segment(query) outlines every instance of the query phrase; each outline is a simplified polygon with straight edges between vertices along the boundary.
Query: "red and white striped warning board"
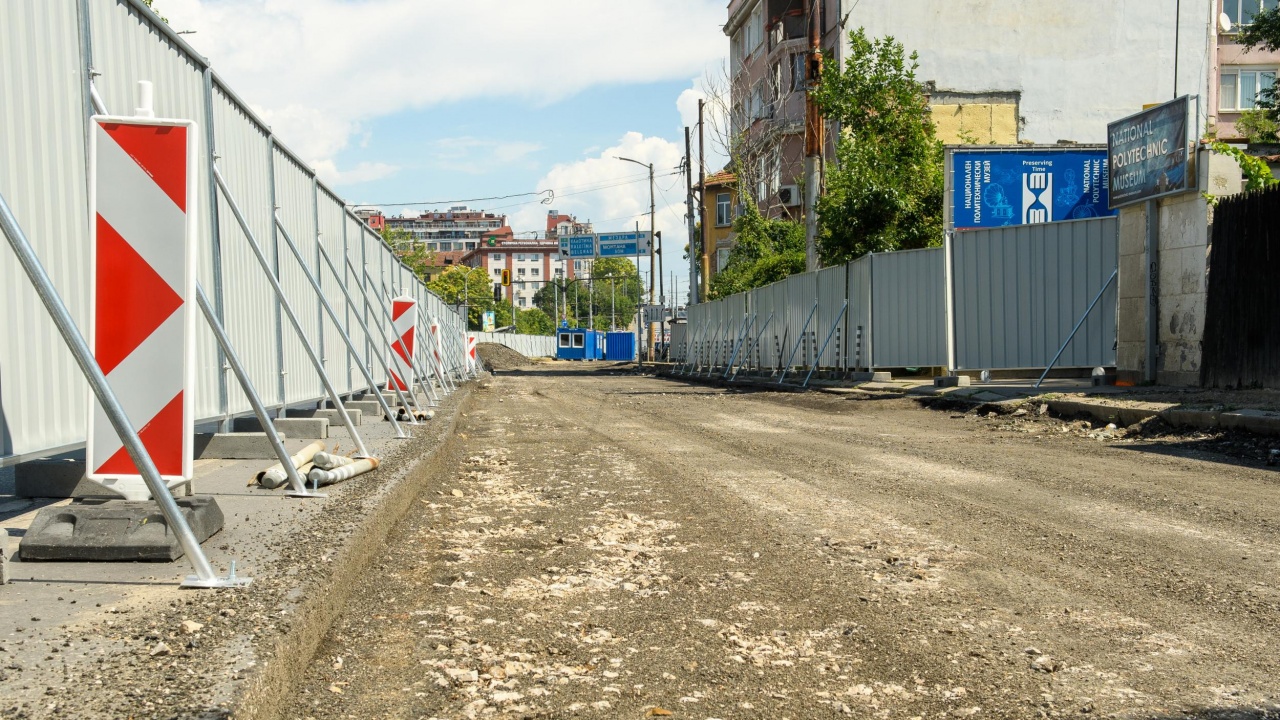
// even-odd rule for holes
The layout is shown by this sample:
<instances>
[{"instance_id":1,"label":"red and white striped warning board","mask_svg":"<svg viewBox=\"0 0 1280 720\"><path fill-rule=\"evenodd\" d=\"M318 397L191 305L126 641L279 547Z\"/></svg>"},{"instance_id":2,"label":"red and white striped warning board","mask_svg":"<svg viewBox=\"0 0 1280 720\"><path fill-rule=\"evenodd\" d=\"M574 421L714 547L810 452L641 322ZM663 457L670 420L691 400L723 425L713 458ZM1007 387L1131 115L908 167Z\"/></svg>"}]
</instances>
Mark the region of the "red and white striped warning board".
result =
<instances>
[{"instance_id":1,"label":"red and white striped warning board","mask_svg":"<svg viewBox=\"0 0 1280 720\"><path fill-rule=\"evenodd\" d=\"M417 315L417 302L413 297L403 296L392 299L392 307L391 374L388 384L391 388L410 392L415 378L412 362L412 358L415 350Z\"/></svg>"},{"instance_id":2,"label":"red and white striped warning board","mask_svg":"<svg viewBox=\"0 0 1280 720\"><path fill-rule=\"evenodd\" d=\"M90 341L96 360L163 478L173 480L192 478L194 341L196 256L196 125L190 121L96 117L92 118L90 192L92 272ZM140 477L139 472L95 398L88 433L88 477L95 480Z\"/></svg>"},{"instance_id":3,"label":"red and white striped warning board","mask_svg":"<svg viewBox=\"0 0 1280 720\"><path fill-rule=\"evenodd\" d=\"M471 371L475 370L477 366L477 348L478 338L475 334L465 333L468 366Z\"/></svg>"},{"instance_id":4,"label":"red and white striped warning board","mask_svg":"<svg viewBox=\"0 0 1280 720\"><path fill-rule=\"evenodd\" d=\"M445 374L444 351L442 329L437 319L432 318L429 328L431 344L432 359L439 376L443 378Z\"/></svg>"}]
</instances>

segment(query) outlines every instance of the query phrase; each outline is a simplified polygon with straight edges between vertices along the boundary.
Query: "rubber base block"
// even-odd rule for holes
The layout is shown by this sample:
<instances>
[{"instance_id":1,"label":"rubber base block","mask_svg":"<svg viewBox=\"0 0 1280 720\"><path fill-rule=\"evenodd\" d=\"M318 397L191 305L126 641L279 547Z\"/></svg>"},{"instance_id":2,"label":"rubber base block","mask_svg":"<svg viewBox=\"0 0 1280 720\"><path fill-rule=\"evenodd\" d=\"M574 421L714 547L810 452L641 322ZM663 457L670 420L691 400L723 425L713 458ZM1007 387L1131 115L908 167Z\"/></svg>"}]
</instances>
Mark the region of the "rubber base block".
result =
<instances>
[{"instance_id":1,"label":"rubber base block","mask_svg":"<svg viewBox=\"0 0 1280 720\"><path fill-rule=\"evenodd\" d=\"M96 500L86 499L61 507L48 507L38 513L20 543L19 554L22 561L142 561L171 562L183 556L183 551L156 503L118 500ZM198 541L203 542L223 528L224 516L215 499L209 496L178 498L177 503Z\"/></svg>"}]
</instances>

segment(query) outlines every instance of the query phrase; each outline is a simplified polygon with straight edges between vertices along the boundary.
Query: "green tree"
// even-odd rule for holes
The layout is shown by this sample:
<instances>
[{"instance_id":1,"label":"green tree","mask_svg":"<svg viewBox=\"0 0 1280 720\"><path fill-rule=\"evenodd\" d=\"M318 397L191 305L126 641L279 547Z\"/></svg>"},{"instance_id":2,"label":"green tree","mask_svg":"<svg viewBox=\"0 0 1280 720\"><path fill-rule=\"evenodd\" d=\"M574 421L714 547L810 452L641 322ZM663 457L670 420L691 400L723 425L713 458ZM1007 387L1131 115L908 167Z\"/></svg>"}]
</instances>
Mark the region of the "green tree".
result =
<instances>
[{"instance_id":1,"label":"green tree","mask_svg":"<svg viewBox=\"0 0 1280 720\"><path fill-rule=\"evenodd\" d=\"M1269 9L1257 13L1250 24L1245 26L1239 37L1239 42L1251 50L1259 48L1269 52L1280 50L1280 6L1274 6ZM1261 118L1251 119L1256 130L1261 125L1262 135L1257 141L1250 135L1250 142L1277 142L1276 129L1280 124L1280 87L1274 85L1259 92L1258 109ZM1269 123L1259 123L1258 120L1269 121ZM1248 133L1247 127L1243 130Z\"/></svg>"},{"instance_id":2,"label":"green tree","mask_svg":"<svg viewBox=\"0 0 1280 720\"><path fill-rule=\"evenodd\" d=\"M762 216L754 202L747 198L742 214L734 220L735 244L724 267L710 280L709 299L714 300L773 283L793 274L804 272L806 267L805 248L805 230L802 224L792 221L769 219Z\"/></svg>"},{"instance_id":3,"label":"green tree","mask_svg":"<svg viewBox=\"0 0 1280 720\"><path fill-rule=\"evenodd\" d=\"M538 335L553 335L555 327L551 317L541 309L537 307L519 311L516 321L516 331L521 334Z\"/></svg>"},{"instance_id":4,"label":"green tree","mask_svg":"<svg viewBox=\"0 0 1280 720\"><path fill-rule=\"evenodd\" d=\"M825 115L840 124L836 166L828 172L827 191L818 204L820 227L819 247L824 264L839 264L872 252L926 247L940 244L943 236L942 203L943 199L942 144L937 140L923 85L916 79L917 55L905 56L903 46L892 38L870 39L862 28L850 33L850 53L843 69L833 64L826 67L815 96Z\"/></svg>"},{"instance_id":5,"label":"green tree","mask_svg":"<svg viewBox=\"0 0 1280 720\"><path fill-rule=\"evenodd\" d=\"M615 319L618 327L625 328L633 323L641 293L640 282L635 266L630 260L619 258L599 258L594 261L591 282L584 279L560 280L560 313L575 327L586 327L594 311L594 329L605 331L609 330L611 317ZM549 282L535 295L534 304L552 319L556 310L555 287Z\"/></svg>"},{"instance_id":6,"label":"green tree","mask_svg":"<svg viewBox=\"0 0 1280 720\"><path fill-rule=\"evenodd\" d=\"M495 304L493 296L493 283L488 274L482 267L452 266L441 273L427 285L428 289L435 293L447 304L458 306L466 302L468 309L468 327L472 330L482 329L483 312L492 310L496 312L498 326L511 325L511 311L509 303Z\"/></svg>"},{"instance_id":7,"label":"green tree","mask_svg":"<svg viewBox=\"0 0 1280 720\"><path fill-rule=\"evenodd\" d=\"M427 249L425 243L416 243L413 235L409 231L384 227L381 233L383 241L404 264L421 280L425 280L427 268L434 265L436 255L435 251Z\"/></svg>"}]
</instances>

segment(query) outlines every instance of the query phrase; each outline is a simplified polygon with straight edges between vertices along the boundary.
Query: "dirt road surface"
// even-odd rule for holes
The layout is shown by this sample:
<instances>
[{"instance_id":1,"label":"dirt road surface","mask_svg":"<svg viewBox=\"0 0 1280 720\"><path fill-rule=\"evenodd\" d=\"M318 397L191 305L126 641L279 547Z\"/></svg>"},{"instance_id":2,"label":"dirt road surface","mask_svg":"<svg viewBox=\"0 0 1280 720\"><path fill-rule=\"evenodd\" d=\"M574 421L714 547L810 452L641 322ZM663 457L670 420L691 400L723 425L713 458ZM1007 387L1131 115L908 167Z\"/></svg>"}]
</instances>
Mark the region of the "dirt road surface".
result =
<instances>
[{"instance_id":1,"label":"dirt road surface","mask_svg":"<svg viewBox=\"0 0 1280 720\"><path fill-rule=\"evenodd\" d=\"M466 463L427 491L368 574L357 579L358 598L334 627L288 715L297 718L675 718L972 717L1279 718L1280 684L1280 520L1280 472L1146 442L1119 444L1066 431L1058 420L993 418L923 409L907 399L735 392L558 363L488 379L460 428L467 444Z\"/></svg>"}]
</instances>

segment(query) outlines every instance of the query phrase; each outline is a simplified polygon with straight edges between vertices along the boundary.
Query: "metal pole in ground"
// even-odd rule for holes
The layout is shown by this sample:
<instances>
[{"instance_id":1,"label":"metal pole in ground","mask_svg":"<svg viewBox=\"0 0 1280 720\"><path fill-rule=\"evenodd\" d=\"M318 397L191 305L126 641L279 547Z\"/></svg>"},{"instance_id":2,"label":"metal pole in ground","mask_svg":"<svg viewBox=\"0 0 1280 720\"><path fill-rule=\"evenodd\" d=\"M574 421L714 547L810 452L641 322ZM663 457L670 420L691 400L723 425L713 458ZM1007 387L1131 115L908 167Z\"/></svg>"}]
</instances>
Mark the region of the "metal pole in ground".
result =
<instances>
[{"instance_id":1,"label":"metal pole in ground","mask_svg":"<svg viewBox=\"0 0 1280 720\"><path fill-rule=\"evenodd\" d=\"M222 577L217 576L176 502L96 361L91 350L27 239L6 201L0 195L0 227L29 279L131 458L156 502L167 523L196 572L184 580L183 586L210 588L248 585L250 578Z\"/></svg>"},{"instance_id":2,"label":"metal pole in ground","mask_svg":"<svg viewBox=\"0 0 1280 720\"><path fill-rule=\"evenodd\" d=\"M1065 351L1094 308L1101 299L1111 284L1118 277L1118 267L1112 274L1099 292L1092 301L1052 360L1037 381L1034 387L1038 390L1042 383Z\"/></svg>"},{"instance_id":3,"label":"metal pole in ground","mask_svg":"<svg viewBox=\"0 0 1280 720\"><path fill-rule=\"evenodd\" d=\"M298 471L283 443L268 412L259 397L225 330L217 318L215 310L206 295L202 286L197 283L197 297L198 303L231 369L235 375L266 435L269 443L279 459L292 490L288 495L294 497L326 497L326 495L313 493L306 489L305 481Z\"/></svg>"},{"instance_id":4,"label":"metal pole in ground","mask_svg":"<svg viewBox=\"0 0 1280 720\"><path fill-rule=\"evenodd\" d=\"M273 289L282 310L293 327L308 358L321 380L330 399L351 436L361 457L372 457L346 409L336 388L328 376L323 365L309 341L280 284L267 261L248 223L221 175L220 171L214 167L214 178L247 240L251 249Z\"/></svg>"},{"instance_id":5,"label":"metal pole in ground","mask_svg":"<svg viewBox=\"0 0 1280 720\"><path fill-rule=\"evenodd\" d=\"M774 313L772 311L765 324L762 326L760 331L755 337L752 344L748 349L747 356L749 358L759 345L760 340L774 317ZM731 381L735 380L739 370L735 370L730 380Z\"/></svg>"},{"instance_id":6,"label":"metal pole in ground","mask_svg":"<svg viewBox=\"0 0 1280 720\"><path fill-rule=\"evenodd\" d=\"M848 302L846 298L843 304L841 310L836 319L833 323L827 337L820 349L816 354L812 365L809 371L802 386L806 388L814 372L820 363L821 357L827 348L838 326L839 322L843 319L848 307Z\"/></svg>"},{"instance_id":7,"label":"metal pole in ground","mask_svg":"<svg viewBox=\"0 0 1280 720\"><path fill-rule=\"evenodd\" d=\"M324 296L322 289L315 276L310 270L286 228L277 216L275 222L288 246L298 262L304 274L316 293L323 310L338 328L339 333L352 357L359 360L359 355L350 339L342 328L335 312ZM367 366L360 362L360 369L376 399L386 414L396 433L398 438L405 439L410 437L400 425ZM410 406L403 394L397 387L395 389L407 411Z\"/></svg>"},{"instance_id":8,"label":"metal pole in ground","mask_svg":"<svg viewBox=\"0 0 1280 720\"><path fill-rule=\"evenodd\" d=\"M800 331L797 341L792 350L785 365L783 366L781 376L777 384L782 384L789 371L795 355L805 338L805 334L810 323L818 307L819 302L815 299L815 303L804 325Z\"/></svg>"}]
</instances>

